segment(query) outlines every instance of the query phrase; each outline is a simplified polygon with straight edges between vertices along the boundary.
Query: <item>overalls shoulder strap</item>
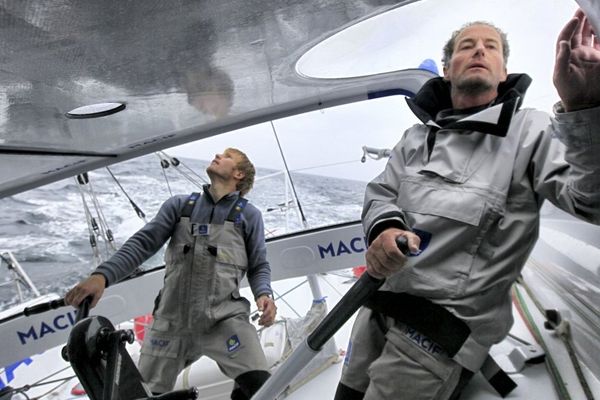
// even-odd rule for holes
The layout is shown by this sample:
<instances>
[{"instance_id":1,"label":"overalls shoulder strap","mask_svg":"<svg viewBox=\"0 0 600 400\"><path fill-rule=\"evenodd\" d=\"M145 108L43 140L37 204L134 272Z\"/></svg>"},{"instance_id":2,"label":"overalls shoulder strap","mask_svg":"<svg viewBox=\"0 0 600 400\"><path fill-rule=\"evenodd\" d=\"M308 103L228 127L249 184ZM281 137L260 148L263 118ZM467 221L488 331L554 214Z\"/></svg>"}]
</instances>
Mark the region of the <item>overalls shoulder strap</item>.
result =
<instances>
[{"instance_id":1,"label":"overalls shoulder strap","mask_svg":"<svg viewBox=\"0 0 600 400\"><path fill-rule=\"evenodd\" d=\"M197 201L200 197L202 195L198 192L194 192L187 199L179 219L186 217L186 218L190 218L191 215Z\"/></svg>"},{"instance_id":2,"label":"overalls shoulder strap","mask_svg":"<svg viewBox=\"0 0 600 400\"><path fill-rule=\"evenodd\" d=\"M244 198L240 197L238 197L238 198L232 207L226 219L228 221L236 223L239 221L240 216L248 202L248 200Z\"/></svg>"}]
</instances>

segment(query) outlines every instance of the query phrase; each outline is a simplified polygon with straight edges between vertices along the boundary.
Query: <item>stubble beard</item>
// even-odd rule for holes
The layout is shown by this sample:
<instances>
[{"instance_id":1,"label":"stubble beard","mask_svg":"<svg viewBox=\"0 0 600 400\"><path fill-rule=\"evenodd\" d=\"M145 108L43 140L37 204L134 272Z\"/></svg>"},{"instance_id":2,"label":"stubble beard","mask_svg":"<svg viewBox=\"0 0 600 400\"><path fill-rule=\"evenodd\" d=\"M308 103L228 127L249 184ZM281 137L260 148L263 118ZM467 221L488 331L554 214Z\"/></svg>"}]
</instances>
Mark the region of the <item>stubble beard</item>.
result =
<instances>
[{"instance_id":1,"label":"stubble beard","mask_svg":"<svg viewBox=\"0 0 600 400\"><path fill-rule=\"evenodd\" d=\"M475 77L473 78L468 78L459 82L455 86L456 90L466 95L471 96L477 96L487 92L493 89L493 85L488 81L481 78Z\"/></svg>"}]
</instances>

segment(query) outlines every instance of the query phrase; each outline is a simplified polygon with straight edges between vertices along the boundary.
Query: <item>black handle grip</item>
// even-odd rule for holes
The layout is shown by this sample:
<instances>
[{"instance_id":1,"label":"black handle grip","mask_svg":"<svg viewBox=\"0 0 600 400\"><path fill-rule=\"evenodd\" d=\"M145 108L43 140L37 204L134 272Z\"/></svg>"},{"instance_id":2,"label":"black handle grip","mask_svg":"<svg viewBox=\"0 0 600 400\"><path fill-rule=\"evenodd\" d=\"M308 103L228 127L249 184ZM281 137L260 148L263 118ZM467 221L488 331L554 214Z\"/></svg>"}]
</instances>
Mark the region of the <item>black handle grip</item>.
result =
<instances>
[{"instance_id":1,"label":"black handle grip","mask_svg":"<svg viewBox=\"0 0 600 400\"><path fill-rule=\"evenodd\" d=\"M87 317L88 318L90 305L93 298L92 296L88 296L79 304L76 315L76 321L74 322L78 322Z\"/></svg>"},{"instance_id":2,"label":"black handle grip","mask_svg":"<svg viewBox=\"0 0 600 400\"><path fill-rule=\"evenodd\" d=\"M29 307L26 307L23 311L23 316L28 316L45 312L54 309L65 306L66 304L64 299L60 299L54 300Z\"/></svg>"},{"instance_id":3,"label":"black handle grip","mask_svg":"<svg viewBox=\"0 0 600 400\"><path fill-rule=\"evenodd\" d=\"M408 241L406 237L402 236L398 236L395 240L396 240L396 244L397 246L404 255L408 255L410 252L408 245Z\"/></svg>"}]
</instances>

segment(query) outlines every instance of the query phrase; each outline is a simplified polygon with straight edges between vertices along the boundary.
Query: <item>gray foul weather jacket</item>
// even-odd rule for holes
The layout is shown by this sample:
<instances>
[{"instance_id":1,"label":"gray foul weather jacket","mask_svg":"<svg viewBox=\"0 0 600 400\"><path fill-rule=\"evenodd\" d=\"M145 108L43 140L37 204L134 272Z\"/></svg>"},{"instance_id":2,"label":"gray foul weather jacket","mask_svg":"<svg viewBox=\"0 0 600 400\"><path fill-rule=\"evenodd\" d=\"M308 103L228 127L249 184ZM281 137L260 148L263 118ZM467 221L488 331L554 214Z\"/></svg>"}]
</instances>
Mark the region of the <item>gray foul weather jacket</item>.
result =
<instances>
[{"instance_id":1,"label":"gray foul weather jacket","mask_svg":"<svg viewBox=\"0 0 600 400\"><path fill-rule=\"evenodd\" d=\"M369 244L385 229L391 227L414 231L421 239L421 254L410 257L405 267L387 280L382 290L417 295L442 306L468 325L472 332L454 359L472 372L479 369L490 347L504 338L513 323L509 293L538 237L540 208L546 199L574 216L600 225L600 107L567 113L555 109L555 118L534 109L518 109L531 80L526 74L511 75L500 85L498 99L490 105L475 109L452 111L449 87L441 78L431 79L408 105L423 123L409 128L393 150L385 170L367 186L362 220Z\"/></svg>"}]
</instances>

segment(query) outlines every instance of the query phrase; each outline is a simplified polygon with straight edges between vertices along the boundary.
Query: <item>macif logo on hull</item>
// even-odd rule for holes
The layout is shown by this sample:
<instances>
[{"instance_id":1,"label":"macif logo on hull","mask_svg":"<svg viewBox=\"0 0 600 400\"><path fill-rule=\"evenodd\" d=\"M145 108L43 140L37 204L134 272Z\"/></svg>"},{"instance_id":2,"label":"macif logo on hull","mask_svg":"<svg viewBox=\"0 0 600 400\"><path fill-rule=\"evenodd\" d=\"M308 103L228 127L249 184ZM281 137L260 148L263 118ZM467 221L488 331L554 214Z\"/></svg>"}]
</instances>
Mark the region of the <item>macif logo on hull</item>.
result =
<instances>
[{"instance_id":1,"label":"macif logo on hull","mask_svg":"<svg viewBox=\"0 0 600 400\"><path fill-rule=\"evenodd\" d=\"M34 340L32 341L38 340L49 334L52 334L66 329L73 326L76 320L76 311L72 311L64 314L60 314L50 321L42 321L39 326L32 326L25 332L18 331L16 332L22 345L26 345L28 341Z\"/></svg>"},{"instance_id":2,"label":"macif logo on hull","mask_svg":"<svg viewBox=\"0 0 600 400\"><path fill-rule=\"evenodd\" d=\"M366 239L363 235L362 237L355 237L350 240L346 242L342 240L335 242L330 242L325 246L317 245L320 257L322 260L326 257L334 257L346 254L361 253L366 251L367 246Z\"/></svg>"}]
</instances>

